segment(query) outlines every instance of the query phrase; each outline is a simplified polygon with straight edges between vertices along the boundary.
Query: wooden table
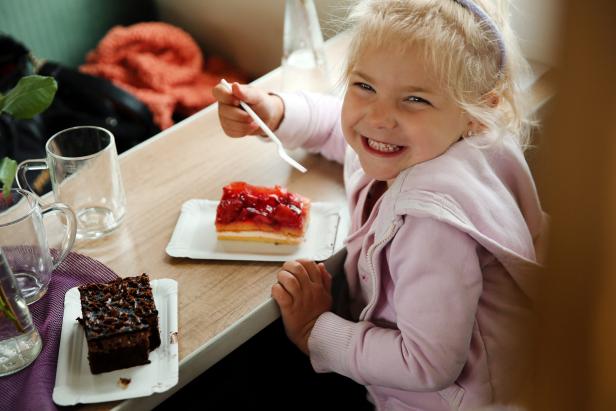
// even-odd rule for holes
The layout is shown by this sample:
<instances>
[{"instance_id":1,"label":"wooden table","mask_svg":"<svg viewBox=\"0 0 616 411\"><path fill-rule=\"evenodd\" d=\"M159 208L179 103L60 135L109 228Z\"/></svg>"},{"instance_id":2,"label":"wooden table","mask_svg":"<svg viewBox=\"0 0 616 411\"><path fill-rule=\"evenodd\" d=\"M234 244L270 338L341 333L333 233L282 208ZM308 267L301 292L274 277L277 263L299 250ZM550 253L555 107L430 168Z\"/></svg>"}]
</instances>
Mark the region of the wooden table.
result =
<instances>
[{"instance_id":1,"label":"wooden table","mask_svg":"<svg viewBox=\"0 0 616 411\"><path fill-rule=\"evenodd\" d=\"M171 278L178 282L179 349L180 361L178 385L165 393L119 402L86 405L86 409L108 409L114 405L117 409L135 410L152 408L218 361L277 318L280 314L269 294L281 263L184 259L169 257L165 251L179 216L182 204L189 199L220 199L223 185L239 179L257 185L281 185L317 201L345 202L341 166L316 155L311 155L299 150L290 154L309 169L307 173L301 174L279 158L274 145L253 137L234 139L225 136L219 123L215 104L128 151L120 156L121 170L127 196L127 213L120 227L111 234L101 239L76 243L74 250L99 260L123 277L148 273L152 279ZM280 87L281 75L278 69L252 83L274 91ZM342 39L327 42L332 61L341 59L333 54L346 44Z\"/></svg>"},{"instance_id":2,"label":"wooden table","mask_svg":"<svg viewBox=\"0 0 616 411\"><path fill-rule=\"evenodd\" d=\"M275 145L265 143L256 138L231 139L225 136L219 124L215 104L120 155L121 168L128 201L128 210L122 225L106 238L76 244L75 250L101 261L121 276L134 276L146 271L152 278L171 278L178 282L180 368L178 385L165 393L118 402L86 405L84 409L109 409L128 410L151 409L211 366L277 318L280 312L269 296L280 263L195 260L169 257L165 251L184 202L191 199L219 199L222 186L234 180L241 180L260 185L280 184L315 201L345 202L341 166L318 156L296 151L291 154L310 170L306 175L294 170L277 156ZM326 43L329 62L337 73L347 44L345 37L338 36ZM253 83L262 87L275 90L280 87L281 73L278 69ZM541 106L546 100L537 96L536 103ZM548 90L541 86L541 94Z\"/></svg>"}]
</instances>

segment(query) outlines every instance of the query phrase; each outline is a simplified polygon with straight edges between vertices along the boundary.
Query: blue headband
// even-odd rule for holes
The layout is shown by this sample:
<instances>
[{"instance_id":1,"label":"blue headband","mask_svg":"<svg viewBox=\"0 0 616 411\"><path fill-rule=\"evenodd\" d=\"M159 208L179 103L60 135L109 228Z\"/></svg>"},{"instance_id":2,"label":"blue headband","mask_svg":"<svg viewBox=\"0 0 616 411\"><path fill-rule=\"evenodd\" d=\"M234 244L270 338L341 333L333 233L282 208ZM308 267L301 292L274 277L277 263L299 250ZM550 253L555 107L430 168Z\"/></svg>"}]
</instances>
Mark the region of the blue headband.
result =
<instances>
[{"instance_id":1,"label":"blue headband","mask_svg":"<svg viewBox=\"0 0 616 411\"><path fill-rule=\"evenodd\" d=\"M505 61L505 49L504 42L502 36L500 32L490 17L480 8L470 0L454 0L454 1L474 14L484 23L485 23L494 34L496 38L500 52L499 71L502 73L504 69Z\"/></svg>"}]
</instances>

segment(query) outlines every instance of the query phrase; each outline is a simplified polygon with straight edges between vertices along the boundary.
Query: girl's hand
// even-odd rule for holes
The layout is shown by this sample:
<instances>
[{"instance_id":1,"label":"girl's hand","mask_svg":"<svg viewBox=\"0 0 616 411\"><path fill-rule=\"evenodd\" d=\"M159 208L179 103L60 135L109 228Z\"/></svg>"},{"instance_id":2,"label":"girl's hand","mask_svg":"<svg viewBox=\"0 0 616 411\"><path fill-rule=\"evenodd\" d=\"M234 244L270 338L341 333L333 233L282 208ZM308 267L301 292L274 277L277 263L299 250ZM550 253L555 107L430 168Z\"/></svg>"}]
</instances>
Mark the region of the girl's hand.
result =
<instances>
[{"instance_id":1,"label":"girl's hand","mask_svg":"<svg viewBox=\"0 0 616 411\"><path fill-rule=\"evenodd\" d=\"M219 104L218 113L221 125L225 133L231 137L242 137L248 135L255 135L263 133L259 127L245 111L240 106L240 100L248 104L263 121L273 130L277 129L284 115L284 105L281 98L273 94L269 94L262 90L252 86L244 85L235 82L231 84L232 92L227 91L223 85L219 84L213 88L212 92Z\"/></svg>"},{"instance_id":2,"label":"girl's hand","mask_svg":"<svg viewBox=\"0 0 616 411\"><path fill-rule=\"evenodd\" d=\"M308 338L317 319L321 314L330 310L332 306L331 285L331 276L327 271L323 263L318 264L313 261L303 260L285 262L277 277L278 283L273 285L271 293L280 308L286 333L290 340L300 348L308 356Z\"/></svg>"}]
</instances>

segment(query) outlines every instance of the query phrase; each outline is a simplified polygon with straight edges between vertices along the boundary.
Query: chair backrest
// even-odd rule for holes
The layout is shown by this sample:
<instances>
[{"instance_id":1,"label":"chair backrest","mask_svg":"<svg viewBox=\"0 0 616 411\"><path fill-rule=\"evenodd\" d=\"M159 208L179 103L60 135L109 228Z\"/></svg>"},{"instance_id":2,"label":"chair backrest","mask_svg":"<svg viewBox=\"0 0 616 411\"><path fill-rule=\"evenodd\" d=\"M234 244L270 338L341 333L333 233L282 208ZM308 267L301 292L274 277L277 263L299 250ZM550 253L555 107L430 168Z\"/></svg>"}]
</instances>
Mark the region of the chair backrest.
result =
<instances>
[{"instance_id":1,"label":"chair backrest","mask_svg":"<svg viewBox=\"0 0 616 411\"><path fill-rule=\"evenodd\" d=\"M614 40L616 36L616 3L599 0L564 0L564 25L560 38L563 46L562 61L558 66L557 91L552 112L546 120L542 152L544 156L537 164L546 184L544 194L551 216L549 238L550 242L546 267L539 276L541 293L536 306L540 315L536 330L535 377L528 380L531 394L527 409L533 411L616 410L616 373L616 323L613 316L616 311L616 256L614 249L616 239L616 96Z\"/></svg>"}]
</instances>

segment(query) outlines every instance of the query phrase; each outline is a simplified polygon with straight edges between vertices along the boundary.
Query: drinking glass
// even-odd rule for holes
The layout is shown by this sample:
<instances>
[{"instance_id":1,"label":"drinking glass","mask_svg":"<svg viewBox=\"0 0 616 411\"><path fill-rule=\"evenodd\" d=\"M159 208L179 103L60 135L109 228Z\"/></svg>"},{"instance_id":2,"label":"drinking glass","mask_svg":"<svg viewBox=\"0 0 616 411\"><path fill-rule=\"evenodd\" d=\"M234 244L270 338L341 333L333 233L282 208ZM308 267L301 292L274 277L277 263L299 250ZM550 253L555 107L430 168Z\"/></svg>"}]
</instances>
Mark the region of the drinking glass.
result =
<instances>
[{"instance_id":1,"label":"drinking glass","mask_svg":"<svg viewBox=\"0 0 616 411\"><path fill-rule=\"evenodd\" d=\"M17 174L17 182L20 187L26 187L32 191L26 179L26 171L49 169L55 200L67 204L74 210L77 219L77 239L93 239L101 237L118 227L122 220L126 210L126 200L113 133L103 128L92 126L78 126L58 132L49 139L46 145L46 159L27 160L18 165Z\"/></svg>"},{"instance_id":2,"label":"drinking glass","mask_svg":"<svg viewBox=\"0 0 616 411\"><path fill-rule=\"evenodd\" d=\"M35 195L27 191L19 189L12 189L6 198L0 191L0 249L3 253L14 275L17 285L28 304L35 302L46 293L51 277L51 273L60 263L72 248L75 239L76 229L76 221L72 210L64 204L58 203L42 206ZM65 230L62 242L62 247L56 259L54 259L49 249L47 233L43 221L44 216L55 211L62 213L65 221Z\"/></svg>"}]
</instances>

